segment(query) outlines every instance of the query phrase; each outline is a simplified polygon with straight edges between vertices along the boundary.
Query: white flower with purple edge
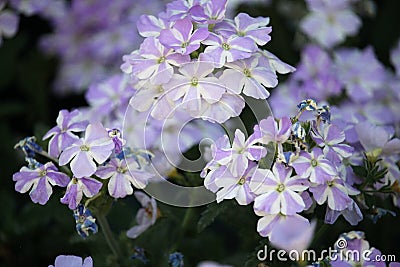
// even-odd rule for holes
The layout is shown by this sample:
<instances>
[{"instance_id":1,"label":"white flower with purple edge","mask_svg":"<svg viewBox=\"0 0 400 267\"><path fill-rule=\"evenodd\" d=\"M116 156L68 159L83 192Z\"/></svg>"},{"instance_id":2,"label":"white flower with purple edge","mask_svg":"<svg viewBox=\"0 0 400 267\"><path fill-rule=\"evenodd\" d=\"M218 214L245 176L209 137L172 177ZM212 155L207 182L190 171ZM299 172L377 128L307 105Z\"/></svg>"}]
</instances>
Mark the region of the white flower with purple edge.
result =
<instances>
[{"instance_id":1,"label":"white flower with purple edge","mask_svg":"<svg viewBox=\"0 0 400 267\"><path fill-rule=\"evenodd\" d=\"M209 33L208 28L200 28L193 30L193 25L189 18L185 18L175 22L171 29L166 29L161 31L159 38L160 42L165 46L173 49L177 52L183 55L188 55L200 47L200 42L204 40L208 37Z\"/></svg>"},{"instance_id":2,"label":"white flower with purple edge","mask_svg":"<svg viewBox=\"0 0 400 267\"><path fill-rule=\"evenodd\" d=\"M167 96L171 97L171 100L176 101L181 100L182 105L184 105L186 111L195 113L201 111L202 99L210 103L214 103L221 99L225 89L217 78L212 76L211 75L214 70L213 64L209 62L205 62L200 59L184 65L178 70L180 74L174 74L170 82L166 86L166 90L168 91Z\"/></svg>"},{"instance_id":3,"label":"white flower with purple edge","mask_svg":"<svg viewBox=\"0 0 400 267\"><path fill-rule=\"evenodd\" d=\"M360 193L356 190L349 187L351 186L346 185L344 181L340 177L336 176L332 176L330 179L323 183L319 184L313 184L309 189L317 203L321 205L326 202L328 203L328 207L333 210L338 211L342 211L351 205L353 200L349 197L349 193L353 195Z\"/></svg>"},{"instance_id":4,"label":"white flower with purple edge","mask_svg":"<svg viewBox=\"0 0 400 267\"><path fill-rule=\"evenodd\" d=\"M158 211L157 204L154 198L149 197L144 193L139 191L135 191L134 195L141 205L143 207L138 210L136 215L136 219L137 225L131 228L127 232L127 237L134 239L136 238L145 231L156 222L158 215Z\"/></svg>"},{"instance_id":5,"label":"white flower with purple edge","mask_svg":"<svg viewBox=\"0 0 400 267\"><path fill-rule=\"evenodd\" d=\"M57 125L51 129L44 135L43 140L50 138L48 147L49 155L53 157L57 158L63 150L71 145L76 141L79 137L74 134L74 132L82 132L86 129L88 122L80 119L81 115L78 110L74 110L70 112L66 110L60 110L57 119L56 118Z\"/></svg>"},{"instance_id":6,"label":"white flower with purple edge","mask_svg":"<svg viewBox=\"0 0 400 267\"><path fill-rule=\"evenodd\" d=\"M311 152L301 151L299 155L292 163L292 165L298 175L304 178L308 178L312 183L322 184L332 179L337 173L335 168L330 161L326 159L322 151L319 147L315 147Z\"/></svg>"},{"instance_id":7,"label":"white flower with purple edge","mask_svg":"<svg viewBox=\"0 0 400 267\"><path fill-rule=\"evenodd\" d=\"M174 72L173 66L177 66L190 61L189 55L182 55L169 48L164 47L156 37L148 37L142 43L138 52L134 51L129 55L124 56L123 59L126 62L120 67L127 73L133 75L142 80L149 79L152 84L163 84L169 82Z\"/></svg>"},{"instance_id":8,"label":"white flower with purple edge","mask_svg":"<svg viewBox=\"0 0 400 267\"><path fill-rule=\"evenodd\" d=\"M21 193L25 193L30 190L29 194L31 198L34 203L38 203L42 205L46 204L50 197L53 191L51 186L57 185L62 187L66 187L70 179L65 173L59 172L53 163L49 162L47 164L41 165L34 169L30 169L24 166L18 172L13 175L13 179L16 183L15 186L15 190Z\"/></svg>"},{"instance_id":9,"label":"white flower with purple edge","mask_svg":"<svg viewBox=\"0 0 400 267\"><path fill-rule=\"evenodd\" d=\"M289 138L291 134L292 123L289 117L285 117L281 118L278 123L273 116L269 116L269 117L260 121L258 129L261 136L259 141L264 144L269 144L270 142L278 144L278 148L280 148L282 144L286 142ZM281 148L279 152L284 152Z\"/></svg>"},{"instance_id":10,"label":"white flower with purple edge","mask_svg":"<svg viewBox=\"0 0 400 267\"><path fill-rule=\"evenodd\" d=\"M249 161L247 169L244 172L240 177L233 176L229 170L227 170L218 177L215 181L215 185L221 188L217 193L216 199L218 204L225 199L231 199L235 198L237 202L241 205L247 205L252 202L256 196L251 190L249 186L249 183L255 170L257 169L257 165L255 162Z\"/></svg>"},{"instance_id":11,"label":"white flower with purple edge","mask_svg":"<svg viewBox=\"0 0 400 267\"><path fill-rule=\"evenodd\" d=\"M221 67L227 62L233 62L237 60L251 57L253 53L257 51L257 45L251 38L247 37L239 37L233 35L229 37L225 37L211 32L207 39L203 41L203 44L207 45L203 53L213 60L217 67Z\"/></svg>"},{"instance_id":12,"label":"white flower with purple edge","mask_svg":"<svg viewBox=\"0 0 400 267\"><path fill-rule=\"evenodd\" d=\"M264 45L271 40L270 34L273 28L267 26L270 20L269 18L261 17L254 18L245 13L240 13L232 20L225 20L219 23L214 27L214 31L228 37L234 35L241 37L249 37L255 41L259 45Z\"/></svg>"},{"instance_id":13,"label":"white flower with purple edge","mask_svg":"<svg viewBox=\"0 0 400 267\"><path fill-rule=\"evenodd\" d=\"M205 0L201 1L200 1L190 9L190 13L191 17L194 21L202 24L206 23L207 24L213 24L217 23L221 21L225 18L225 14L227 2L227 0Z\"/></svg>"},{"instance_id":14,"label":"white flower with purple edge","mask_svg":"<svg viewBox=\"0 0 400 267\"><path fill-rule=\"evenodd\" d=\"M274 236L274 229L280 225L286 225L286 227L291 227L292 224L296 225L300 224L309 225L309 221L305 218L298 214L290 215L284 215L279 213L277 214L270 214L260 211L255 213L259 216L264 216L258 220L257 226L257 230L260 235L264 237L268 237L273 240Z\"/></svg>"},{"instance_id":15,"label":"white flower with purple edge","mask_svg":"<svg viewBox=\"0 0 400 267\"><path fill-rule=\"evenodd\" d=\"M141 189L145 188L149 180L153 175L139 168L138 162L131 158L122 159L116 158L112 158L107 164L103 166L99 166L95 174L97 176L103 179L109 179L108 186L108 191L110 195L115 198L122 198L133 193L133 189L132 186L136 188Z\"/></svg>"},{"instance_id":16,"label":"white flower with purple edge","mask_svg":"<svg viewBox=\"0 0 400 267\"><path fill-rule=\"evenodd\" d=\"M291 176L293 169L290 167L285 167L283 164L275 163L271 170L265 169L257 169L253 175L252 179L250 181L250 187L253 192L258 195L254 201L254 209L256 214L264 213L273 214L293 215L304 210L305 204L299 193L305 191L309 186L308 181L298 176Z\"/></svg>"},{"instance_id":17,"label":"white flower with purple edge","mask_svg":"<svg viewBox=\"0 0 400 267\"><path fill-rule=\"evenodd\" d=\"M313 139L319 147L323 148L323 152L327 159L335 163L340 163L343 158L349 158L354 150L354 148L348 145L343 143L345 140L345 133L337 126L333 124L320 124L320 128L315 125L317 124L313 124L311 135Z\"/></svg>"},{"instance_id":18,"label":"white flower with purple edge","mask_svg":"<svg viewBox=\"0 0 400 267\"><path fill-rule=\"evenodd\" d=\"M61 153L59 160L60 166L65 165L70 162L71 170L75 177L79 178L84 177L88 177L95 173L97 168L95 162L102 165L109 157L111 155L114 148L114 144L107 131L101 123L94 123L87 126L85 133L85 137L77 140L70 146Z\"/></svg>"},{"instance_id":19,"label":"white flower with purple edge","mask_svg":"<svg viewBox=\"0 0 400 267\"><path fill-rule=\"evenodd\" d=\"M64 204L68 204L68 207L73 210L76 209L81 202L84 194L88 199L98 194L103 184L95 179L88 177L76 178L72 178L67 187L65 194L60 201Z\"/></svg>"},{"instance_id":20,"label":"white flower with purple edge","mask_svg":"<svg viewBox=\"0 0 400 267\"><path fill-rule=\"evenodd\" d=\"M223 74L219 78L224 85L231 91L239 95L243 91L244 95L250 96L257 99L264 99L268 98L270 94L264 87L274 88L278 83L277 77L274 71L258 64L258 60L259 56L255 56L247 59L241 60L236 61L231 63L226 63L225 65L228 69L224 70Z\"/></svg>"}]
</instances>

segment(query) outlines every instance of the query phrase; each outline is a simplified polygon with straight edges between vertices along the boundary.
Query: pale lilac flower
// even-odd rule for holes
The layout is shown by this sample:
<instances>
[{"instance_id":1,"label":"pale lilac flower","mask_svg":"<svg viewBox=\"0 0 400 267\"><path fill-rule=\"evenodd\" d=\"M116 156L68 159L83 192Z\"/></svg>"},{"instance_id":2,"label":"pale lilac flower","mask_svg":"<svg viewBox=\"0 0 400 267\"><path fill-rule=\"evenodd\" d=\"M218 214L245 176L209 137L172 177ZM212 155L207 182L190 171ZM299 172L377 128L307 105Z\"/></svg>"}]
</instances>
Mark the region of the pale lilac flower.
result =
<instances>
[{"instance_id":1,"label":"pale lilac flower","mask_svg":"<svg viewBox=\"0 0 400 267\"><path fill-rule=\"evenodd\" d=\"M307 0L307 5L311 12L301 20L301 29L310 37L316 40L321 45L327 48L330 48L344 41L347 36L351 36L356 34L361 25L361 21L354 13L351 9L349 0L338 0L334 1L324 0Z\"/></svg>"},{"instance_id":2,"label":"pale lilac flower","mask_svg":"<svg viewBox=\"0 0 400 267\"><path fill-rule=\"evenodd\" d=\"M169 22L165 19L157 17L150 15L141 15L137 23L137 27L140 35L144 37L157 37L161 34L160 33L162 30L170 28L170 22Z\"/></svg>"},{"instance_id":3,"label":"pale lilac flower","mask_svg":"<svg viewBox=\"0 0 400 267\"><path fill-rule=\"evenodd\" d=\"M51 137L48 147L48 151L50 156L57 158L64 149L72 145L79 137L74 134L74 132L81 132L85 130L87 126L88 122L81 119L81 115L78 110L74 110L70 112L66 110L60 110L57 119L57 125L51 129L44 135L43 140L47 139Z\"/></svg>"},{"instance_id":4,"label":"pale lilac flower","mask_svg":"<svg viewBox=\"0 0 400 267\"><path fill-rule=\"evenodd\" d=\"M353 226L358 224L363 219L363 215L360 209L356 203L352 198L351 202L347 208L341 211L333 210L328 207L327 208L325 216L325 223L330 224L334 224L337 219L341 215Z\"/></svg>"},{"instance_id":5,"label":"pale lilac flower","mask_svg":"<svg viewBox=\"0 0 400 267\"><path fill-rule=\"evenodd\" d=\"M193 25L189 18L185 18L175 22L171 29L166 29L161 31L159 38L160 42L165 46L173 49L177 52L184 55L188 55L200 47L200 42L204 40L208 37L209 33L208 28L199 28L193 31Z\"/></svg>"},{"instance_id":6,"label":"pale lilac flower","mask_svg":"<svg viewBox=\"0 0 400 267\"><path fill-rule=\"evenodd\" d=\"M253 175L252 179L250 181L250 187L253 192L258 195L254 201L254 209L257 214L261 213L274 214L293 215L304 210L305 204L299 193L305 191L308 187L308 181L298 176L291 177L293 169L290 167L285 167L283 164L275 163L271 171L267 169L257 169Z\"/></svg>"},{"instance_id":7,"label":"pale lilac flower","mask_svg":"<svg viewBox=\"0 0 400 267\"><path fill-rule=\"evenodd\" d=\"M329 97L339 95L342 91L342 84L337 74L337 70L336 70L332 60L328 53L317 45L308 45L302 50L301 57L301 61L297 68L297 69L292 78L297 84L298 90L303 92L307 97L317 100L325 100Z\"/></svg>"},{"instance_id":8,"label":"pale lilac flower","mask_svg":"<svg viewBox=\"0 0 400 267\"><path fill-rule=\"evenodd\" d=\"M227 2L227 0L206 0L201 2L201 1L196 5L195 5L190 9L190 13L191 17L194 21L202 24L206 23L207 24L214 24L221 21L225 18L225 14Z\"/></svg>"},{"instance_id":9,"label":"pale lilac flower","mask_svg":"<svg viewBox=\"0 0 400 267\"><path fill-rule=\"evenodd\" d=\"M16 33L18 29L19 20L19 16L17 14L10 10L3 10L4 5L0 4L0 47L2 43L2 36L9 38L13 37Z\"/></svg>"},{"instance_id":10,"label":"pale lilac flower","mask_svg":"<svg viewBox=\"0 0 400 267\"><path fill-rule=\"evenodd\" d=\"M81 177L83 178L76 178L72 178L67 187L65 194L61 199L61 203L68 204L68 207L72 210L76 209L80 203L84 195L89 198L93 197L93 196L97 195L102 187L102 183L93 178Z\"/></svg>"},{"instance_id":11,"label":"pale lilac flower","mask_svg":"<svg viewBox=\"0 0 400 267\"><path fill-rule=\"evenodd\" d=\"M232 175L230 171L226 171L220 176L215 180L215 185L221 188L217 193L216 199L218 204L225 199L231 199L235 198L239 205L248 205L253 201L256 196L249 187L249 183L255 170L257 169L257 163L249 161L247 168L242 175L238 176Z\"/></svg>"},{"instance_id":12,"label":"pale lilac flower","mask_svg":"<svg viewBox=\"0 0 400 267\"><path fill-rule=\"evenodd\" d=\"M230 63L226 63L225 66L228 67L219 78L226 87L228 91L236 94L240 94L243 90L244 95L250 96L257 99L265 99L269 97L269 93L265 87L271 88L276 86L278 82L276 74L269 68L265 68L264 66L259 66L258 61L259 57L255 56L247 59L240 60Z\"/></svg>"},{"instance_id":13,"label":"pale lilac flower","mask_svg":"<svg viewBox=\"0 0 400 267\"><path fill-rule=\"evenodd\" d=\"M262 55L259 59L259 65L268 68L268 66L275 72L282 74L285 74L293 72L297 69L294 67L280 60L277 56L266 50L258 50L258 53Z\"/></svg>"},{"instance_id":14,"label":"pale lilac flower","mask_svg":"<svg viewBox=\"0 0 400 267\"><path fill-rule=\"evenodd\" d=\"M109 158L114 148L114 144L107 131L99 122L94 124L89 124L86 129L85 133L85 137L77 140L70 146L65 149L61 154L59 160L60 166L65 165L70 162L71 169L75 177L79 178L84 177L88 177L95 173L97 168L95 162L102 164Z\"/></svg>"},{"instance_id":15,"label":"pale lilac flower","mask_svg":"<svg viewBox=\"0 0 400 267\"><path fill-rule=\"evenodd\" d=\"M209 37L202 43L208 46L204 50L205 54L213 60L217 67L222 67L226 62L230 63L240 59L250 58L254 52L258 49L256 44L251 38L247 37L239 37L233 35L227 38L220 35L214 33L210 33Z\"/></svg>"},{"instance_id":16,"label":"pale lilac flower","mask_svg":"<svg viewBox=\"0 0 400 267\"><path fill-rule=\"evenodd\" d=\"M99 166L95 174L97 176L103 179L109 179L108 186L108 191L111 196L115 198L122 198L133 193L133 189L132 186L139 189L143 189L147 185L148 181L153 175L139 168L138 163L132 158L121 159L117 158L112 158L107 164L103 166Z\"/></svg>"},{"instance_id":17,"label":"pale lilac flower","mask_svg":"<svg viewBox=\"0 0 400 267\"><path fill-rule=\"evenodd\" d=\"M123 70L128 73L142 80L150 79L150 82L154 84L161 84L169 82L174 72L173 66L177 66L190 61L189 55L182 55L173 51L173 49L169 49L163 46L159 41L159 40L153 37L148 37L143 42L140 47L139 51L123 57L124 61L126 62ZM127 68L130 64L131 69Z\"/></svg>"},{"instance_id":18,"label":"pale lilac flower","mask_svg":"<svg viewBox=\"0 0 400 267\"><path fill-rule=\"evenodd\" d=\"M101 115L106 116L110 115L112 116L116 116L115 113L120 112L124 112L128 104L130 98L134 95L135 91L129 83L130 77L126 75L117 74L119 75L114 75L107 79L101 82L92 84L89 89L85 95L86 100L95 111L97 116Z\"/></svg>"},{"instance_id":19,"label":"pale lilac flower","mask_svg":"<svg viewBox=\"0 0 400 267\"><path fill-rule=\"evenodd\" d=\"M17 192L24 193L30 191L29 195L34 203L38 203L42 205L46 204L50 197L53 191L51 186L57 185L65 188L70 180L66 174L59 172L53 163L49 162L45 164L37 166L37 168L33 169L28 168L24 166L18 172L13 175L13 179L16 183L15 185L15 189Z\"/></svg>"},{"instance_id":20,"label":"pale lilac flower","mask_svg":"<svg viewBox=\"0 0 400 267\"><path fill-rule=\"evenodd\" d=\"M298 175L304 178L308 178L312 183L324 184L326 181L330 181L337 173L335 168L330 161L326 159L321 149L316 147L310 152L304 151L300 152L299 157L293 161L292 165Z\"/></svg>"},{"instance_id":21,"label":"pale lilac flower","mask_svg":"<svg viewBox=\"0 0 400 267\"><path fill-rule=\"evenodd\" d=\"M261 17L254 18L245 13L240 13L232 20L226 20L219 23L215 26L214 30L219 33L227 37L234 35L241 37L249 37L255 41L259 45L264 45L271 40L270 34L273 28L267 26L271 20L269 18Z\"/></svg>"},{"instance_id":22,"label":"pale lilac flower","mask_svg":"<svg viewBox=\"0 0 400 267\"><path fill-rule=\"evenodd\" d=\"M299 215L300 214L288 215L284 215L279 213L277 214L270 214L260 211L256 211L257 216L264 216L258 220L257 226L257 230L261 236L265 237L269 237L270 239L274 238L274 229L280 225L282 224L287 226L288 227L292 227L289 225L295 225L302 224L306 225L310 222L305 218Z\"/></svg>"},{"instance_id":23,"label":"pale lilac flower","mask_svg":"<svg viewBox=\"0 0 400 267\"><path fill-rule=\"evenodd\" d=\"M245 101L242 96L236 94L224 93L218 101L210 104L207 100L202 100L201 109L200 111L190 112L191 116L205 120L211 121L212 122L223 123L232 117L236 117L240 115L242 111L245 106Z\"/></svg>"},{"instance_id":24,"label":"pale lilac flower","mask_svg":"<svg viewBox=\"0 0 400 267\"><path fill-rule=\"evenodd\" d=\"M200 4L200 0L176 0L172 2L171 2L166 5L167 6L166 11L163 17L172 21L192 16L190 14L190 9L195 6Z\"/></svg>"},{"instance_id":25,"label":"pale lilac flower","mask_svg":"<svg viewBox=\"0 0 400 267\"><path fill-rule=\"evenodd\" d=\"M328 207L333 210L338 211L342 211L348 207L352 204L352 200L349 196L350 191L341 178L337 176L332 176L331 179L323 183L310 187L309 189L312 193L314 198L319 205L321 205L326 202L328 203Z\"/></svg>"},{"instance_id":26,"label":"pale lilac flower","mask_svg":"<svg viewBox=\"0 0 400 267\"><path fill-rule=\"evenodd\" d=\"M324 156L330 161L336 163L340 163L343 158L349 158L354 150L353 147L343 143L345 140L345 133L337 126L333 124L321 124L318 128L314 123L313 127L313 131L311 131L311 135L313 139L319 147L323 148Z\"/></svg>"},{"instance_id":27,"label":"pale lilac flower","mask_svg":"<svg viewBox=\"0 0 400 267\"><path fill-rule=\"evenodd\" d=\"M209 62L205 62L199 60L186 64L179 69L179 74L174 74L170 82L166 86L170 96L173 101L182 100L182 104L187 111L197 112L201 110L202 100L204 100L210 103L214 103L221 99L222 95L225 91L225 89L216 77L210 76L214 70L213 64Z\"/></svg>"},{"instance_id":28,"label":"pale lilac flower","mask_svg":"<svg viewBox=\"0 0 400 267\"><path fill-rule=\"evenodd\" d=\"M151 198L142 192L136 191L134 194L136 198L142 206L138 211L136 215L136 219L137 225L131 228L127 232L127 237L134 239L136 238L145 231L151 226L155 223L158 216L158 211L157 204L154 198Z\"/></svg>"},{"instance_id":29,"label":"pale lilac flower","mask_svg":"<svg viewBox=\"0 0 400 267\"><path fill-rule=\"evenodd\" d=\"M243 174L247 168L249 160L254 161L258 161L266 155L267 151L265 147L256 144L257 140L253 134L246 140L244 133L240 130L238 128L235 132L235 136L232 144L231 155L229 155L230 159L229 164L229 168L234 176L239 176Z\"/></svg>"},{"instance_id":30,"label":"pale lilac flower","mask_svg":"<svg viewBox=\"0 0 400 267\"><path fill-rule=\"evenodd\" d=\"M381 155L386 156L395 155L400 153L400 139L396 138L392 139L394 132L389 130L382 126L377 126L367 121L363 121L365 122L358 123L355 127L360 142L367 154L372 156L377 157Z\"/></svg>"},{"instance_id":31,"label":"pale lilac flower","mask_svg":"<svg viewBox=\"0 0 400 267\"><path fill-rule=\"evenodd\" d=\"M316 220L312 221L311 223L300 220L296 220L292 221L286 221L285 223L279 224L274 228L273 233L270 239L271 244L275 247L281 249L285 250L287 252L296 251L300 254L309 247L314 236L314 232L317 224Z\"/></svg>"},{"instance_id":32,"label":"pale lilac flower","mask_svg":"<svg viewBox=\"0 0 400 267\"><path fill-rule=\"evenodd\" d=\"M49 265L49 267L93 267L93 261L91 257L86 257L83 261L81 257L70 255L60 255L56 257L55 261L55 265Z\"/></svg>"},{"instance_id":33,"label":"pale lilac flower","mask_svg":"<svg viewBox=\"0 0 400 267\"><path fill-rule=\"evenodd\" d=\"M281 145L287 141L290 138L292 125L290 118L284 117L277 122L273 116L270 116L266 119L264 119L259 122L259 128L261 132L261 137L260 142L266 144L271 143L277 143Z\"/></svg>"},{"instance_id":34,"label":"pale lilac flower","mask_svg":"<svg viewBox=\"0 0 400 267\"><path fill-rule=\"evenodd\" d=\"M341 49L335 52L335 62L337 66L339 79L344 83L348 95L353 101L360 102L372 99L375 91L381 89L386 79L385 71L381 63L377 59L372 48L368 47L363 50L351 49Z\"/></svg>"}]
</instances>

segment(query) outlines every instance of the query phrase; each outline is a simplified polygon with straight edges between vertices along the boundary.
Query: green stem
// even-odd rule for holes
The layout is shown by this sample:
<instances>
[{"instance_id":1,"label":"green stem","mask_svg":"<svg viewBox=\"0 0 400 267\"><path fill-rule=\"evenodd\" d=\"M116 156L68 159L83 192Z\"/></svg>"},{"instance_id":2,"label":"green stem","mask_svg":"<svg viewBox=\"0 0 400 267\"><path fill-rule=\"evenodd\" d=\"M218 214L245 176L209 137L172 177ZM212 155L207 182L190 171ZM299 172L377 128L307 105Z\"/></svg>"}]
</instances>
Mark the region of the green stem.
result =
<instances>
[{"instance_id":1,"label":"green stem","mask_svg":"<svg viewBox=\"0 0 400 267\"><path fill-rule=\"evenodd\" d=\"M59 169L63 171L63 172L69 176L72 176L72 172L71 171L68 167L64 166L60 166L59 164L59 160L56 158L51 157L48 153L44 151L39 151L41 152L35 152L38 154L56 163Z\"/></svg>"},{"instance_id":2,"label":"green stem","mask_svg":"<svg viewBox=\"0 0 400 267\"><path fill-rule=\"evenodd\" d=\"M323 224L318 230L314 236L312 244L315 246L319 241L319 240L325 233L328 229L329 228L327 224L323 223Z\"/></svg>"},{"instance_id":3,"label":"green stem","mask_svg":"<svg viewBox=\"0 0 400 267\"><path fill-rule=\"evenodd\" d=\"M98 215L97 218L98 221L107 243L112 252L118 261L122 259L123 257L120 248L113 235L110 228L107 218L103 215Z\"/></svg>"}]
</instances>

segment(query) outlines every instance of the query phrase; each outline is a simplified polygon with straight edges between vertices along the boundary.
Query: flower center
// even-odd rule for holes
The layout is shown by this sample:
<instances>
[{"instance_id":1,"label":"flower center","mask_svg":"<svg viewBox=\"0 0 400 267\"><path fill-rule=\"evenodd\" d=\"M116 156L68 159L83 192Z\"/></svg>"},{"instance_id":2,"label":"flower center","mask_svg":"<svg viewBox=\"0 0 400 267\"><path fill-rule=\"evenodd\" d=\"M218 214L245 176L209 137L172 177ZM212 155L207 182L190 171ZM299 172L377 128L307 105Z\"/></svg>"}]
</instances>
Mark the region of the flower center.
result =
<instances>
[{"instance_id":1,"label":"flower center","mask_svg":"<svg viewBox=\"0 0 400 267\"><path fill-rule=\"evenodd\" d=\"M47 171L46 170L42 170L39 172L39 176L42 177L46 176L47 175Z\"/></svg>"},{"instance_id":2,"label":"flower center","mask_svg":"<svg viewBox=\"0 0 400 267\"><path fill-rule=\"evenodd\" d=\"M159 58L157 62L159 63L157 64L160 64L164 62L165 62L166 58L163 56Z\"/></svg>"},{"instance_id":3,"label":"flower center","mask_svg":"<svg viewBox=\"0 0 400 267\"><path fill-rule=\"evenodd\" d=\"M193 86L197 86L198 84L198 78L194 77L191 79L191 85Z\"/></svg>"},{"instance_id":4,"label":"flower center","mask_svg":"<svg viewBox=\"0 0 400 267\"><path fill-rule=\"evenodd\" d=\"M124 174L127 170L125 168L121 167L117 167L116 171L119 173L120 173Z\"/></svg>"},{"instance_id":5,"label":"flower center","mask_svg":"<svg viewBox=\"0 0 400 267\"><path fill-rule=\"evenodd\" d=\"M222 43L222 48L225 50L230 50L230 45L226 43Z\"/></svg>"},{"instance_id":6,"label":"flower center","mask_svg":"<svg viewBox=\"0 0 400 267\"><path fill-rule=\"evenodd\" d=\"M190 44L187 42L183 42L185 43L182 43L181 47L184 48L185 48Z\"/></svg>"},{"instance_id":7,"label":"flower center","mask_svg":"<svg viewBox=\"0 0 400 267\"><path fill-rule=\"evenodd\" d=\"M90 150L89 146L87 145L81 145L80 148L80 150L86 152Z\"/></svg>"},{"instance_id":8,"label":"flower center","mask_svg":"<svg viewBox=\"0 0 400 267\"><path fill-rule=\"evenodd\" d=\"M248 77L251 77L251 71L248 69L246 67L243 71L244 75Z\"/></svg>"},{"instance_id":9,"label":"flower center","mask_svg":"<svg viewBox=\"0 0 400 267\"><path fill-rule=\"evenodd\" d=\"M284 191L285 189L285 185L283 184L279 184L276 190L280 193Z\"/></svg>"},{"instance_id":10,"label":"flower center","mask_svg":"<svg viewBox=\"0 0 400 267\"><path fill-rule=\"evenodd\" d=\"M237 31L237 35L241 37L243 37L247 34L245 32L241 31Z\"/></svg>"},{"instance_id":11,"label":"flower center","mask_svg":"<svg viewBox=\"0 0 400 267\"><path fill-rule=\"evenodd\" d=\"M243 185L245 182L245 178L243 177L241 178L240 179L238 182L239 185Z\"/></svg>"},{"instance_id":12,"label":"flower center","mask_svg":"<svg viewBox=\"0 0 400 267\"><path fill-rule=\"evenodd\" d=\"M332 187L334 184L334 182L332 181L328 181L327 183L328 187Z\"/></svg>"},{"instance_id":13,"label":"flower center","mask_svg":"<svg viewBox=\"0 0 400 267\"><path fill-rule=\"evenodd\" d=\"M314 167L318 166L318 161L316 159L312 159L311 162L312 167Z\"/></svg>"}]
</instances>

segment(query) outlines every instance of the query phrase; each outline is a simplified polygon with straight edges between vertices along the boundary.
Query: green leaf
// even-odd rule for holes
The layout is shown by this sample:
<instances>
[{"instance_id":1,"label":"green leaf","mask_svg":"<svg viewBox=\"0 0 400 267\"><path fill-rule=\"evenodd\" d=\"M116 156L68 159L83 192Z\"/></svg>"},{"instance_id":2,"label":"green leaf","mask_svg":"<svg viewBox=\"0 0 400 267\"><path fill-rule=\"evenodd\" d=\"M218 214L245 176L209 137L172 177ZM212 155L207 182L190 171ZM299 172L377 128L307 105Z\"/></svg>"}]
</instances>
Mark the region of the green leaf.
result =
<instances>
[{"instance_id":1,"label":"green leaf","mask_svg":"<svg viewBox=\"0 0 400 267\"><path fill-rule=\"evenodd\" d=\"M351 168L352 167L354 173L358 176L362 178L366 178L367 177L367 173L368 173L365 167L363 166L353 166L352 164Z\"/></svg>"},{"instance_id":2,"label":"green leaf","mask_svg":"<svg viewBox=\"0 0 400 267\"><path fill-rule=\"evenodd\" d=\"M234 206L232 202L234 202L232 200L228 201L224 201L220 203L218 203L214 202L208 205L207 204L206 210L204 210L201 214L200 218L197 225L197 230L199 234L201 232L209 225L214 222L214 221L218 216Z\"/></svg>"}]
</instances>

